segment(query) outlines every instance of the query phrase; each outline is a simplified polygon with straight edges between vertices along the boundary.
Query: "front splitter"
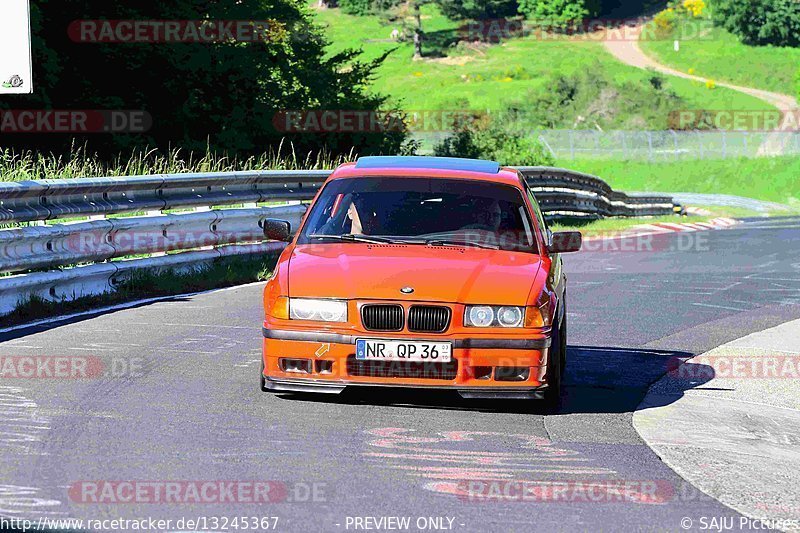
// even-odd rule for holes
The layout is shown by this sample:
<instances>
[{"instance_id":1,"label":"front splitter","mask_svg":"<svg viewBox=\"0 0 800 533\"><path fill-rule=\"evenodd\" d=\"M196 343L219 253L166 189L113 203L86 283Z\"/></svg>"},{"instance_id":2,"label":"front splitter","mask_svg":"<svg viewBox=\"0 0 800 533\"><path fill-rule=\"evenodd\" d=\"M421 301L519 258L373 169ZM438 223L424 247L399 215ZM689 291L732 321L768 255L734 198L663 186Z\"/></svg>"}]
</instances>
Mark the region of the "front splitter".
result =
<instances>
[{"instance_id":1,"label":"front splitter","mask_svg":"<svg viewBox=\"0 0 800 533\"><path fill-rule=\"evenodd\" d=\"M265 385L266 389L274 391L334 394L339 394L347 387L378 387L402 389L447 390L454 390L465 399L530 399L539 400L543 399L546 387L534 388L499 388L477 387L465 388L436 386L438 385L400 385L380 383L364 383L360 382L332 383L328 381L308 379L278 379L265 376Z\"/></svg>"}]
</instances>

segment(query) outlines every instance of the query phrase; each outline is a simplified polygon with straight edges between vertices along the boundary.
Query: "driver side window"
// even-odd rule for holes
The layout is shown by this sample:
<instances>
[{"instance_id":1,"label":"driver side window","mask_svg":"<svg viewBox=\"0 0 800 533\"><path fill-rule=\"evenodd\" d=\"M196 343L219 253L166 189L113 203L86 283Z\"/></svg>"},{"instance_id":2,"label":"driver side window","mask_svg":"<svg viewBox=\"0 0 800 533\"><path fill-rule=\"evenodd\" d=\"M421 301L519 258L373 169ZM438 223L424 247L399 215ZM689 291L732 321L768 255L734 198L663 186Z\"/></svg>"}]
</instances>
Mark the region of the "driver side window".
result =
<instances>
[{"instance_id":1,"label":"driver side window","mask_svg":"<svg viewBox=\"0 0 800 533\"><path fill-rule=\"evenodd\" d=\"M526 187L526 190L528 195L538 224L543 234L546 243L550 243L550 240L552 233L549 228L538 203L530 189Z\"/></svg>"}]
</instances>

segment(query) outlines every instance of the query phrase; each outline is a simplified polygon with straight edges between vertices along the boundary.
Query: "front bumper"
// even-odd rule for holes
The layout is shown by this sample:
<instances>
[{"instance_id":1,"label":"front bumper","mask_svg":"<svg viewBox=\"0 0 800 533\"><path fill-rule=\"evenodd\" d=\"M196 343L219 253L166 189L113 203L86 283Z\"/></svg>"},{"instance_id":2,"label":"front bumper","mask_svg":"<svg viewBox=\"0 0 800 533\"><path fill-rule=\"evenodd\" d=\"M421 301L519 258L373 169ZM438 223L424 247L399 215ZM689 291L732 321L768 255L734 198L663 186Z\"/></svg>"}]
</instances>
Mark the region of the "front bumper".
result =
<instances>
[{"instance_id":1,"label":"front bumper","mask_svg":"<svg viewBox=\"0 0 800 533\"><path fill-rule=\"evenodd\" d=\"M263 351L265 385L269 390L304 392L339 393L347 386L368 386L428 389L453 389L466 398L541 399L547 387L545 376L551 339L547 337L531 338L500 338L465 336L432 337L367 333L339 333L304 330L272 329L264 327ZM452 364L381 362L372 366L362 361L355 361L355 344L357 338L424 340L452 342L453 360ZM309 362L302 370L287 371L281 362L287 358ZM510 380L496 369L524 369L524 373ZM401 373L391 370L392 364L400 367Z\"/></svg>"}]
</instances>

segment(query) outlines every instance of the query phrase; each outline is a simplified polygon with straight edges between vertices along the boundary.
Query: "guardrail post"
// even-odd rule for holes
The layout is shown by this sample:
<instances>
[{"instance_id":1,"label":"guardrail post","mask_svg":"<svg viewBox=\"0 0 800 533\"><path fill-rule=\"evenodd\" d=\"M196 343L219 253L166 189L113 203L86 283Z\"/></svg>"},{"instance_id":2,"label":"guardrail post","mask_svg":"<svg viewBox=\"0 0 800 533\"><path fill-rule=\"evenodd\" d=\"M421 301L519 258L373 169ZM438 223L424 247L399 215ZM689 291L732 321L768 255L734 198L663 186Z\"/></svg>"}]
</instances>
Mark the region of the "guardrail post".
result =
<instances>
[{"instance_id":1,"label":"guardrail post","mask_svg":"<svg viewBox=\"0 0 800 533\"><path fill-rule=\"evenodd\" d=\"M676 160L679 159L680 155L679 148L678 137L675 131L674 130L670 130L670 132L673 138L674 150L674 157Z\"/></svg>"},{"instance_id":2,"label":"guardrail post","mask_svg":"<svg viewBox=\"0 0 800 533\"><path fill-rule=\"evenodd\" d=\"M569 132L569 139L570 157L571 159L575 159L574 135L574 131L570 129Z\"/></svg>"},{"instance_id":3,"label":"guardrail post","mask_svg":"<svg viewBox=\"0 0 800 533\"><path fill-rule=\"evenodd\" d=\"M727 158L727 133L724 129L722 132L722 157L723 159Z\"/></svg>"}]
</instances>

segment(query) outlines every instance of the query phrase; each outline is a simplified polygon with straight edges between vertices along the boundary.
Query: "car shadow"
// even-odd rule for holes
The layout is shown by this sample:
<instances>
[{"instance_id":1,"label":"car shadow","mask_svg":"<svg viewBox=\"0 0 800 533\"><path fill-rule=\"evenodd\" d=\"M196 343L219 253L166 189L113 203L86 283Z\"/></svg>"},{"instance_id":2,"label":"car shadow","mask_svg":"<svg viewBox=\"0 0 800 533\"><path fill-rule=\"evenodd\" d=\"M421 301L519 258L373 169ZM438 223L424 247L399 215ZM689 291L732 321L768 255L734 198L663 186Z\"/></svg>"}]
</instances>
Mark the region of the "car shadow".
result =
<instances>
[{"instance_id":1,"label":"car shadow","mask_svg":"<svg viewBox=\"0 0 800 533\"><path fill-rule=\"evenodd\" d=\"M682 396L684 391L703 385L714 378L714 369L708 365L686 362L694 353L633 348L572 346L568 350L568 357L561 406L557 414L598 413L630 413L637 410L651 386L665 376L670 382L670 392L675 394L654 396L648 401L647 408L659 407L673 402ZM461 398L455 391L370 387L350 387L338 395L294 393L276 393L280 398L290 401L352 405L389 406L403 408L471 411L495 413L546 414L543 402L532 400L469 400Z\"/></svg>"}]
</instances>

